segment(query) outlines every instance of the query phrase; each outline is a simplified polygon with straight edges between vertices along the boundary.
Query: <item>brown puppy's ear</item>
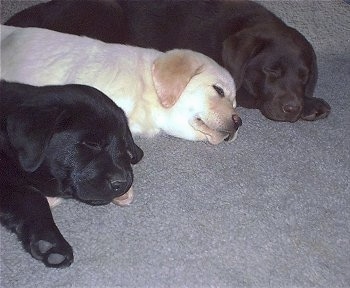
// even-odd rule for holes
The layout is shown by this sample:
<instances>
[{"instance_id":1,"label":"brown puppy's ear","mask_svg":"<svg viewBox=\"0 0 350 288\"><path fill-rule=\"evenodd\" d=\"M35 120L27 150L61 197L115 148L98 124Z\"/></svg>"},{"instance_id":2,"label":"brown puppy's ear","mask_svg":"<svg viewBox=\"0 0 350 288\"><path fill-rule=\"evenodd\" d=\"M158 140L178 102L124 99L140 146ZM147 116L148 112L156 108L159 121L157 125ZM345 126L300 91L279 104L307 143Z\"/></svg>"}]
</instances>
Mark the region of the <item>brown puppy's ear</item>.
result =
<instances>
[{"instance_id":1,"label":"brown puppy's ear","mask_svg":"<svg viewBox=\"0 0 350 288\"><path fill-rule=\"evenodd\" d=\"M317 57L313 48L309 42L306 43L308 49L304 49L305 53L308 53L307 57L310 62L309 67L309 71L306 85L305 90L305 97L313 97L314 92L317 81L318 75Z\"/></svg>"},{"instance_id":2,"label":"brown puppy's ear","mask_svg":"<svg viewBox=\"0 0 350 288\"><path fill-rule=\"evenodd\" d=\"M192 56L193 51L179 50L172 50L165 53L156 59L153 64L152 71L153 82L160 102L163 107L168 108L172 107L177 101L192 77L200 73L202 65Z\"/></svg>"},{"instance_id":3,"label":"brown puppy's ear","mask_svg":"<svg viewBox=\"0 0 350 288\"><path fill-rule=\"evenodd\" d=\"M222 56L222 60L225 67L231 74L233 76L237 89L241 87L246 69L248 64L250 60L258 54L263 48L266 44L266 40L257 37L250 34L249 31L242 31L230 36L224 40L223 45Z\"/></svg>"},{"instance_id":4,"label":"brown puppy's ear","mask_svg":"<svg viewBox=\"0 0 350 288\"><path fill-rule=\"evenodd\" d=\"M19 161L23 169L28 172L34 172L42 163L44 159L44 153L49 143L51 138L54 133L54 129L58 120L63 113L54 107L45 107L41 108L35 107L23 107L7 117L7 131L10 143L17 152Z\"/></svg>"}]
</instances>

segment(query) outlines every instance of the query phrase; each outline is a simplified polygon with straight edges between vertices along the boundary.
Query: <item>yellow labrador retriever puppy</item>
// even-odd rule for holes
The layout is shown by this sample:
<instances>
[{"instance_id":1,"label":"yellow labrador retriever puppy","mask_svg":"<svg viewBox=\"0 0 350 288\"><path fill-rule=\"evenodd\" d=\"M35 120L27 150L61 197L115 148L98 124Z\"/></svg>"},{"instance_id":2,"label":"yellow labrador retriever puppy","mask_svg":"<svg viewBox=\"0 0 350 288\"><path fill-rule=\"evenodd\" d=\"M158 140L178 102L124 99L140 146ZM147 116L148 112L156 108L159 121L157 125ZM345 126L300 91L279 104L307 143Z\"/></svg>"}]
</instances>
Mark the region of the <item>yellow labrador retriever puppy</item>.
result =
<instances>
[{"instance_id":1,"label":"yellow labrador retriever puppy","mask_svg":"<svg viewBox=\"0 0 350 288\"><path fill-rule=\"evenodd\" d=\"M235 97L236 91L234 81L227 71L205 55L188 50L173 50L163 53L156 50L115 44L109 44L90 38L65 34L38 28L21 28L1 25L1 79L40 86L44 85L77 84L83 84L95 87L104 93L117 103L126 113L132 133L137 134L152 136L162 131L170 135L190 140L208 141L213 144L217 144L225 140L230 140L235 138L237 130L241 124L241 120L234 110L236 103Z\"/></svg>"}]
</instances>

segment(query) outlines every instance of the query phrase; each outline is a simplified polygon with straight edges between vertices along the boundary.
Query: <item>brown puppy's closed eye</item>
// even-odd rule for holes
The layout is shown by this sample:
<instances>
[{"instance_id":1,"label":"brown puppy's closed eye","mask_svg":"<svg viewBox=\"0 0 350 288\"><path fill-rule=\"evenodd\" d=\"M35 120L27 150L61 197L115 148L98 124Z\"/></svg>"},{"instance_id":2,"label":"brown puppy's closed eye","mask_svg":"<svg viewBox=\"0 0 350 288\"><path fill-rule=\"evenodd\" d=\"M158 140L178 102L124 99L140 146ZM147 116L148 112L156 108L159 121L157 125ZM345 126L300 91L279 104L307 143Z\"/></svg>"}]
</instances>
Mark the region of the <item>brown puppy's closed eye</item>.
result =
<instances>
[{"instance_id":1,"label":"brown puppy's closed eye","mask_svg":"<svg viewBox=\"0 0 350 288\"><path fill-rule=\"evenodd\" d=\"M249 108L257 108L268 118L273 120L294 122L300 118L307 120L314 120L326 117L329 113L330 107L325 101L315 98L311 98L316 81L317 74L316 57L311 45L307 42L299 41L297 36L294 40L277 34L270 38L268 32L265 36L262 30L267 31L273 29L269 23L263 27L257 26L245 29L229 37L224 41L222 58L226 68L230 71L240 88L237 99L241 106ZM294 30L290 29L288 36L292 33L298 33ZM315 109L319 111L309 111Z\"/></svg>"}]
</instances>

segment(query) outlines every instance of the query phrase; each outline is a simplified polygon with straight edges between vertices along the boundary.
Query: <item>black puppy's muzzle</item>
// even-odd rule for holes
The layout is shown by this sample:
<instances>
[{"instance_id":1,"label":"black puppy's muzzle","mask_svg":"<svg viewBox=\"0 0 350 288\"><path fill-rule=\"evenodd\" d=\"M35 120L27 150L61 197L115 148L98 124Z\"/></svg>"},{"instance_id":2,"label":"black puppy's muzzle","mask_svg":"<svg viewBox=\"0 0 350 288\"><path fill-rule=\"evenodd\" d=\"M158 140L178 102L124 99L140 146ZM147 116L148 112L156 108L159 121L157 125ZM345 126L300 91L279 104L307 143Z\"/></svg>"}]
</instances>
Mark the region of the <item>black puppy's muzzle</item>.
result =
<instances>
[{"instance_id":1,"label":"black puppy's muzzle","mask_svg":"<svg viewBox=\"0 0 350 288\"><path fill-rule=\"evenodd\" d=\"M119 197L126 193L130 188L132 183L131 179L127 179L132 177L125 176L121 175L114 175L112 176L111 176L106 180L108 188L105 193L107 193L99 199L81 200L84 202L90 205L97 206L102 205L106 205L110 203L111 203L114 198Z\"/></svg>"},{"instance_id":2,"label":"black puppy's muzzle","mask_svg":"<svg viewBox=\"0 0 350 288\"><path fill-rule=\"evenodd\" d=\"M229 132L229 134L224 140L224 141L228 141L232 140L240 126L242 126L242 122L241 118L237 115L232 115L233 124L232 128L233 128L231 132Z\"/></svg>"},{"instance_id":3,"label":"black puppy's muzzle","mask_svg":"<svg viewBox=\"0 0 350 288\"><path fill-rule=\"evenodd\" d=\"M127 179L124 177L120 177L119 175L117 176L111 177L108 181L109 184L111 189L114 191L115 191L119 194L115 196L117 197L120 196L126 192L127 191L123 192L125 189L125 188L127 185Z\"/></svg>"},{"instance_id":4,"label":"black puppy's muzzle","mask_svg":"<svg viewBox=\"0 0 350 288\"><path fill-rule=\"evenodd\" d=\"M110 188L113 192L112 195L113 197L112 198L118 197L124 194L130 189L132 182L132 176L127 173L123 174L115 174L110 176L107 181Z\"/></svg>"}]
</instances>

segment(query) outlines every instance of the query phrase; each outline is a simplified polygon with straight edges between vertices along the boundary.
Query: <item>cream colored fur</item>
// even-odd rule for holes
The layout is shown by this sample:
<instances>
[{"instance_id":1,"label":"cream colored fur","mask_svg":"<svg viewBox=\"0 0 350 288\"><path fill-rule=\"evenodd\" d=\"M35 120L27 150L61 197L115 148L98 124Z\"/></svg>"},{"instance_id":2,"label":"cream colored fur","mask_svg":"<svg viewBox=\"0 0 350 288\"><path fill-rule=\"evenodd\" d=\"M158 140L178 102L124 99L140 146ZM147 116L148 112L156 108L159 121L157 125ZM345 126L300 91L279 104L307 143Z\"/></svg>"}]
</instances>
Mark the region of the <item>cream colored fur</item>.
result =
<instances>
[{"instance_id":1,"label":"cream colored fur","mask_svg":"<svg viewBox=\"0 0 350 288\"><path fill-rule=\"evenodd\" d=\"M128 46L117 44L109 44L90 38L65 34L38 28L20 28L1 25L1 78L6 80L40 86L46 85L81 84L92 86L103 92L113 100L125 111L128 118L131 131L135 134L153 136L161 131L174 136L190 140L206 140L217 145L229 135L233 136L237 132L233 130L232 115L236 115L235 84L228 72L211 59L199 53L187 50L174 50L164 53L155 50ZM226 97L220 97L212 85L222 87Z\"/></svg>"}]
</instances>

